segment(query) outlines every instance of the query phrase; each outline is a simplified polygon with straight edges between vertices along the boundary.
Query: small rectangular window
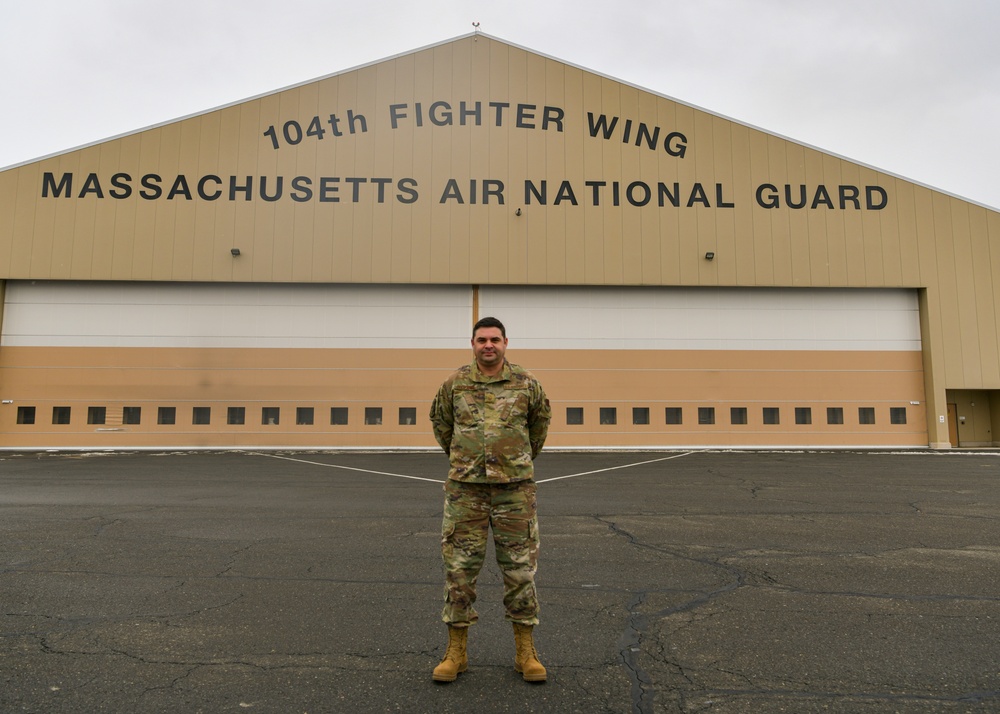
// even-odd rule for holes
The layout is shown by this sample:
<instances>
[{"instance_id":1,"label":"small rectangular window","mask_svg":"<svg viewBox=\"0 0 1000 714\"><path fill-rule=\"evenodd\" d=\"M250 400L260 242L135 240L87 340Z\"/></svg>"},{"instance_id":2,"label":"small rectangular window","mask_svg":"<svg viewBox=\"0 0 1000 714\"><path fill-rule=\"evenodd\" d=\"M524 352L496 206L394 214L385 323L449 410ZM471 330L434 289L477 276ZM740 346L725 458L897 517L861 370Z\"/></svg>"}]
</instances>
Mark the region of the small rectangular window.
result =
<instances>
[{"instance_id":1,"label":"small rectangular window","mask_svg":"<svg viewBox=\"0 0 1000 714\"><path fill-rule=\"evenodd\" d=\"M632 423L635 425L648 425L650 422L649 411L649 407L634 407L632 411Z\"/></svg>"},{"instance_id":2,"label":"small rectangular window","mask_svg":"<svg viewBox=\"0 0 1000 714\"><path fill-rule=\"evenodd\" d=\"M211 421L211 407L203 406L193 407L192 416L192 425L208 425Z\"/></svg>"},{"instance_id":3,"label":"small rectangular window","mask_svg":"<svg viewBox=\"0 0 1000 714\"><path fill-rule=\"evenodd\" d=\"M613 407L601 407L599 411L599 423L603 425L615 425L617 422L617 408Z\"/></svg>"},{"instance_id":4,"label":"small rectangular window","mask_svg":"<svg viewBox=\"0 0 1000 714\"><path fill-rule=\"evenodd\" d=\"M665 416L666 424L671 425L679 425L683 423L682 418L682 407L667 407L665 410Z\"/></svg>"},{"instance_id":5,"label":"small rectangular window","mask_svg":"<svg viewBox=\"0 0 1000 714\"><path fill-rule=\"evenodd\" d=\"M314 407L296 407L296 425L314 425Z\"/></svg>"},{"instance_id":6,"label":"small rectangular window","mask_svg":"<svg viewBox=\"0 0 1000 714\"><path fill-rule=\"evenodd\" d=\"M399 425L416 425L416 407L399 407Z\"/></svg>"},{"instance_id":7,"label":"small rectangular window","mask_svg":"<svg viewBox=\"0 0 1000 714\"><path fill-rule=\"evenodd\" d=\"M890 407L890 423L896 425L905 425L907 422L906 407Z\"/></svg>"},{"instance_id":8,"label":"small rectangular window","mask_svg":"<svg viewBox=\"0 0 1000 714\"><path fill-rule=\"evenodd\" d=\"M762 412L763 418L763 423L767 425L776 425L780 423L780 410L776 407L764 407Z\"/></svg>"},{"instance_id":9,"label":"small rectangular window","mask_svg":"<svg viewBox=\"0 0 1000 714\"><path fill-rule=\"evenodd\" d=\"M88 409L87 424L101 425L106 423L106 407L100 406L89 406Z\"/></svg>"},{"instance_id":10,"label":"small rectangular window","mask_svg":"<svg viewBox=\"0 0 1000 714\"><path fill-rule=\"evenodd\" d=\"M859 424L869 425L870 424L875 424L875 411L874 407L859 407Z\"/></svg>"},{"instance_id":11,"label":"small rectangular window","mask_svg":"<svg viewBox=\"0 0 1000 714\"><path fill-rule=\"evenodd\" d=\"M126 425L137 425L141 423L141 407L133 406L123 406L122 423Z\"/></svg>"},{"instance_id":12,"label":"small rectangular window","mask_svg":"<svg viewBox=\"0 0 1000 714\"><path fill-rule=\"evenodd\" d=\"M731 407L730 412L730 423L734 425L746 425L748 416L747 407Z\"/></svg>"},{"instance_id":13,"label":"small rectangular window","mask_svg":"<svg viewBox=\"0 0 1000 714\"><path fill-rule=\"evenodd\" d=\"M715 411L714 407L698 407L698 421L699 425L710 425L715 423Z\"/></svg>"},{"instance_id":14,"label":"small rectangular window","mask_svg":"<svg viewBox=\"0 0 1000 714\"><path fill-rule=\"evenodd\" d=\"M162 406L158 408L157 424L162 425L171 425L175 424L176 418L176 407L164 407Z\"/></svg>"},{"instance_id":15,"label":"small rectangular window","mask_svg":"<svg viewBox=\"0 0 1000 714\"><path fill-rule=\"evenodd\" d=\"M365 412L364 423L367 425L382 425L382 407L366 407Z\"/></svg>"},{"instance_id":16,"label":"small rectangular window","mask_svg":"<svg viewBox=\"0 0 1000 714\"><path fill-rule=\"evenodd\" d=\"M808 425L812 423L811 411L811 407L795 407L795 423L799 425Z\"/></svg>"},{"instance_id":17,"label":"small rectangular window","mask_svg":"<svg viewBox=\"0 0 1000 714\"><path fill-rule=\"evenodd\" d=\"M278 425L280 421L280 407L262 407L262 425Z\"/></svg>"},{"instance_id":18,"label":"small rectangular window","mask_svg":"<svg viewBox=\"0 0 1000 714\"><path fill-rule=\"evenodd\" d=\"M227 410L227 425L245 425L245 407L238 407L230 406Z\"/></svg>"},{"instance_id":19,"label":"small rectangular window","mask_svg":"<svg viewBox=\"0 0 1000 714\"><path fill-rule=\"evenodd\" d=\"M67 406L55 406L52 410L52 424L69 424L71 415L71 407Z\"/></svg>"},{"instance_id":20,"label":"small rectangular window","mask_svg":"<svg viewBox=\"0 0 1000 714\"><path fill-rule=\"evenodd\" d=\"M584 424L584 409L581 407L566 407L566 421L567 425L580 425Z\"/></svg>"},{"instance_id":21,"label":"small rectangular window","mask_svg":"<svg viewBox=\"0 0 1000 714\"><path fill-rule=\"evenodd\" d=\"M18 406L17 411L17 424L21 424L30 425L35 423L35 418L36 408L33 406Z\"/></svg>"},{"instance_id":22,"label":"small rectangular window","mask_svg":"<svg viewBox=\"0 0 1000 714\"><path fill-rule=\"evenodd\" d=\"M827 407L827 424L836 425L841 425L844 423L843 408L841 407Z\"/></svg>"},{"instance_id":23,"label":"small rectangular window","mask_svg":"<svg viewBox=\"0 0 1000 714\"><path fill-rule=\"evenodd\" d=\"M349 411L347 407L332 407L330 421L331 425L348 425L348 413Z\"/></svg>"}]
</instances>

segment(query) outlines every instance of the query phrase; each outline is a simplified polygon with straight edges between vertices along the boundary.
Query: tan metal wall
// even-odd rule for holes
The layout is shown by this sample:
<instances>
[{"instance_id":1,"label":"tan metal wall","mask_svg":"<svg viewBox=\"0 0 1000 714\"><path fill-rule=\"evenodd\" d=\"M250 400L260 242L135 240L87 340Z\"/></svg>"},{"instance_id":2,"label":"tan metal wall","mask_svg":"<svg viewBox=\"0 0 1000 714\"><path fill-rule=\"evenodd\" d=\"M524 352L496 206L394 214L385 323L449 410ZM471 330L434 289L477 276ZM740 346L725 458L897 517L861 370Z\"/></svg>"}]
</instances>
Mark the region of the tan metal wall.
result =
<instances>
[{"instance_id":1,"label":"tan metal wall","mask_svg":"<svg viewBox=\"0 0 1000 714\"><path fill-rule=\"evenodd\" d=\"M0 172L0 279L388 283L904 287L921 289L928 438L932 445L946 445L945 389L1000 389L1000 252L989 247L1000 239L1000 213L482 35L473 35L209 112ZM642 205L642 185L675 187L680 206ZM589 115L619 118L614 130L591 132ZM549 182L545 206L524 188L529 183ZM229 176L252 181L252 191L228 193ZM273 195L280 176L285 194L273 202L262 197L262 180ZM640 123L658 139L653 149L637 137ZM503 182L503 201L483 194L498 185ZM318 200L324 176L332 200ZM613 183L620 183L619 205L613 205ZM479 126L471 117L479 101Z\"/></svg>"},{"instance_id":2,"label":"tan metal wall","mask_svg":"<svg viewBox=\"0 0 1000 714\"><path fill-rule=\"evenodd\" d=\"M0 382L6 403L0 406L0 446L32 447L243 446L360 447L434 446L427 417L431 397L450 371L471 358L468 350L409 350L403 363L392 350L7 347L0 351ZM550 446L921 446L927 442L919 352L670 351L668 363L660 350L579 350L568 356L564 350L511 350L509 357L529 367L546 386L554 411ZM330 425L331 407L349 408L348 425ZM232 406L245 408L245 424L227 425L227 410ZM140 407L140 424L122 424L123 407ZM176 424L156 423L160 406L176 410ZM211 408L210 424L193 424L194 407ZM731 407L747 408L747 424L730 424ZM53 407L70 407L70 422L53 424ZM584 424L567 424L567 407L583 408ZM843 409L843 424L826 424L826 407ZM105 407L106 422L87 423L89 407ZM312 408L314 424L296 424L297 408ZM415 424L399 424L399 407L415 408ZM649 409L648 425L633 425L632 408ZM715 424L699 424L698 408L715 408ZM811 424L795 424L795 408L811 408ZM780 409L779 424L764 424L764 407ZM667 424L666 407L682 409L682 424ZM379 424L365 424L365 408L381 408ZM860 423L858 407L873 408L875 424ZM280 409L277 425L264 423L264 407ZM890 423L891 408L906 409L906 424ZM616 409L616 424L601 424L600 409ZM17 423L18 409L32 408L33 424Z\"/></svg>"}]
</instances>

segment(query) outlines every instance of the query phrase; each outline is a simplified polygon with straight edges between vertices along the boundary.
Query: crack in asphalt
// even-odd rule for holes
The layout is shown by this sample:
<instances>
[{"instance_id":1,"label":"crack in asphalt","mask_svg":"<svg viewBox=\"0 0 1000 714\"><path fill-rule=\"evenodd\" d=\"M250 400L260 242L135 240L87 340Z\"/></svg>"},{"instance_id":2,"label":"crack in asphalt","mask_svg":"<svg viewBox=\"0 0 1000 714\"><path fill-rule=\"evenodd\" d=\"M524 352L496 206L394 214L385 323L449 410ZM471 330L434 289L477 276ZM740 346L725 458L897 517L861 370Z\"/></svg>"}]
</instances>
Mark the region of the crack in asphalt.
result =
<instances>
[{"instance_id":1,"label":"crack in asphalt","mask_svg":"<svg viewBox=\"0 0 1000 714\"><path fill-rule=\"evenodd\" d=\"M749 688L747 689L724 689L704 690L699 693L706 698L703 703L711 706L718 703L717 699L726 697L739 698L750 696L766 698L775 697L779 698L833 700L842 703L854 701L896 703L925 703L956 704L960 703L981 704L1000 698L1000 691L980 691L951 696L942 695L900 694L885 692L854 692L847 694L840 692L800 690L764 689Z\"/></svg>"},{"instance_id":2,"label":"crack in asphalt","mask_svg":"<svg viewBox=\"0 0 1000 714\"><path fill-rule=\"evenodd\" d=\"M749 576L748 572L724 562L733 553L723 554L716 558L698 557L676 550L646 543L613 521L595 514L594 519L603 524L616 536L624 538L631 546L711 567L724 572L728 577L723 585L695 596L681 603L648 614L641 611L651 593L663 593L663 588L626 590L631 596L626 605L627 614L620 642L618 660L625 670L631 684L631 710L633 714L652 714L657 691L654 680L643 668L641 660L644 638L653 623L681 612L690 612L747 585L751 577L765 588L780 591L839 597L854 597L909 602L999 602L999 596L938 595L915 595L899 593L881 593L846 591L818 591L780 585L765 572ZM970 692L950 697L914 694L898 694L863 692L850 694L802 690L766 690L749 687L745 689L704 690L697 692L698 699L712 707L714 698L750 696L900 702L978 703L1000 698L1000 691ZM691 692L667 685L676 699L678 712L691 711ZM682 666L662 653L661 663L673 668L681 679L694 683ZM719 669L730 675L743 678L750 686L751 682L744 674Z\"/></svg>"},{"instance_id":3,"label":"crack in asphalt","mask_svg":"<svg viewBox=\"0 0 1000 714\"><path fill-rule=\"evenodd\" d=\"M677 613L690 611L746 585L746 574L736 567L712 559L695 557L684 553L642 542L633 534L620 527L617 523L595 515L595 520L607 526L612 533L626 539L630 545L722 570L730 577L722 586L697 596L683 603L666 608L647 615L639 611L650 593L661 591L648 589L635 592L626 607L628 613L619 651L619 658L625 669L631 683L632 709L633 714L652 714L656 692L653 680L642 667L640 661L643 638L651 622L665 618ZM674 665L683 678L690 680L679 665Z\"/></svg>"}]
</instances>

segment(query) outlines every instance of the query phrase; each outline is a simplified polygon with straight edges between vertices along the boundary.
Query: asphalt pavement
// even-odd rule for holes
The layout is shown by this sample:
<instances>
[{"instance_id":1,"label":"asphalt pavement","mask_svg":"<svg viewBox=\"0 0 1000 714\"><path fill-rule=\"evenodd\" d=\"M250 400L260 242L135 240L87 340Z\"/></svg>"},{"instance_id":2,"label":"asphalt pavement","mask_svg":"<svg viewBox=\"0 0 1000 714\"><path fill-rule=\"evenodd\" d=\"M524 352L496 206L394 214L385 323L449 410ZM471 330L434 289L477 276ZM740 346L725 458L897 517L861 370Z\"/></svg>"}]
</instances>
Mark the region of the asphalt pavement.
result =
<instances>
[{"instance_id":1,"label":"asphalt pavement","mask_svg":"<svg viewBox=\"0 0 1000 714\"><path fill-rule=\"evenodd\" d=\"M537 581L543 607L535 641L550 677L545 684L526 684L513 669L513 635L502 614L500 575L490 553L479 586L480 623L469 632L470 669L451 684L434 684L430 676L446 645L439 544L445 457L428 453L259 452L0 453L0 712L175 713L492 712L754 712L999 712L1000 699L1000 452L699 452L543 453L537 462L541 555Z\"/></svg>"}]
</instances>

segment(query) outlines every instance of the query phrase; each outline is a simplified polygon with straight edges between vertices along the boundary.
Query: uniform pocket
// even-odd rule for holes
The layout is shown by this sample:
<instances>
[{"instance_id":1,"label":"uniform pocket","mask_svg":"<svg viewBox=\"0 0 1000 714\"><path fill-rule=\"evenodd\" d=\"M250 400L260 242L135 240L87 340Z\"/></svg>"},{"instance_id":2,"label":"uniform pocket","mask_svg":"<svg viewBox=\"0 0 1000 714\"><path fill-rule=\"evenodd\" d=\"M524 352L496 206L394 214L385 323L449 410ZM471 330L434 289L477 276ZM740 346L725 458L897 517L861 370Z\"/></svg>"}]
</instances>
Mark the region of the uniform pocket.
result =
<instances>
[{"instance_id":1,"label":"uniform pocket","mask_svg":"<svg viewBox=\"0 0 1000 714\"><path fill-rule=\"evenodd\" d=\"M521 390L508 390L501 398L498 407L500 418L504 421L510 423L523 423L526 419L530 402L527 390Z\"/></svg>"},{"instance_id":2,"label":"uniform pocket","mask_svg":"<svg viewBox=\"0 0 1000 714\"><path fill-rule=\"evenodd\" d=\"M454 399L454 415L455 423L461 425L473 425L481 422L482 398L481 392L474 386L456 386L453 391Z\"/></svg>"}]
</instances>

